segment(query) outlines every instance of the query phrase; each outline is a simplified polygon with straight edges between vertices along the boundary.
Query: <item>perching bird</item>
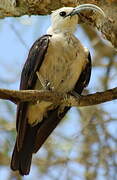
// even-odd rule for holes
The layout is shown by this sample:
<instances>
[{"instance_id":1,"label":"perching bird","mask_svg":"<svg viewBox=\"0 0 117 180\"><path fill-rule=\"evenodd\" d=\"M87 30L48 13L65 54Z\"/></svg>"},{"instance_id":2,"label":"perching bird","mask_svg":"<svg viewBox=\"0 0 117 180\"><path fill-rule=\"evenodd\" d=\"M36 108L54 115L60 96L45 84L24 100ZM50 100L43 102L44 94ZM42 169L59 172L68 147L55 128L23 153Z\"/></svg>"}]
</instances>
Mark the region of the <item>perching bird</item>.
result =
<instances>
[{"instance_id":1,"label":"perching bird","mask_svg":"<svg viewBox=\"0 0 117 180\"><path fill-rule=\"evenodd\" d=\"M70 93L74 92L80 94L81 94L83 90L88 84L90 79L91 71L91 59L90 54L87 49L83 47L79 40L73 35L77 27L79 20L79 14L83 11L87 9L91 9L98 12L98 13L103 14L102 10L96 6L89 4L84 4L86 5L81 5L75 8L69 7L64 7L53 12L51 16L52 22L51 27L48 29L47 34L41 37L35 42L30 50L28 57L22 71L21 78L20 89L23 90L36 89L40 90L43 89L47 89L56 91L64 93ZM16 142L12 156L11 165L11 170L18 170L21 175L25 175L29 174L30 170L31 162L32 158L32 154L37 152L41 147L48 137L68 111L70 107L66 107L61 110L61 107L57 105L55 106L50 102L42 101L38 101L36 104L25 102L20 103L17 108L17 120L16 124L17 134Z\"/></svg>"}]
</instances>

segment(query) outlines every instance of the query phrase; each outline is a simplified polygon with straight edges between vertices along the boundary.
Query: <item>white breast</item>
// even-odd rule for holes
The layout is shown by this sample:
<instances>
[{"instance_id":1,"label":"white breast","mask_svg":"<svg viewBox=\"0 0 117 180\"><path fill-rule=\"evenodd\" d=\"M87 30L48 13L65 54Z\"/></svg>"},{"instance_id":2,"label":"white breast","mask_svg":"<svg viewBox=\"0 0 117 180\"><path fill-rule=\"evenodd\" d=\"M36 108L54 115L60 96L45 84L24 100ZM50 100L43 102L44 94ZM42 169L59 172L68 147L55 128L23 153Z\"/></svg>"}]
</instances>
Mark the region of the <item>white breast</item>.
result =
<instances>
[{"instance_id":1,"label":"white breast","mask_svg":"<svg viewBox=\"0 0 117 180\"><path fill-rule=\"evenodd\" d=\"M46 88L47 83L51 84L50 85L50 88L54 89L56 91L63 92L67 92L71 91L74 87L84 67L87 60L87 53L79 41L73 35L69 34L65 33L67 34L57 34L53 35L51 39L50 38L49 46L46 53L44 60L37 74L41 83L38 80L35 88L39 89ZM37 123L42 121L45 116L47 111L54 108L51 102L49 102L41 101L35 105L31 104L28 106L28 110L27 114L28 118L28 121L32 126L37 124Z\"/></svg>"},{"instance_id":2,"label":"white breast","mask_svg":"<svg viewBox=\"0 0 117 180\"><path fill-rule=\"evenodd\" d=\"M42 77L43 83L44 85L44 82L49 82L52 89L63 92L67 92L71 91L74 87L87 60L87 54L85 51L85 50L81 44L78 39L74 38L76 37L68 33L64 34L60 33L62 34L57 34L53 35L50 41L48 49L46 54L45 59L39 71L40 77Z\"/></svg>"}]
</instances>

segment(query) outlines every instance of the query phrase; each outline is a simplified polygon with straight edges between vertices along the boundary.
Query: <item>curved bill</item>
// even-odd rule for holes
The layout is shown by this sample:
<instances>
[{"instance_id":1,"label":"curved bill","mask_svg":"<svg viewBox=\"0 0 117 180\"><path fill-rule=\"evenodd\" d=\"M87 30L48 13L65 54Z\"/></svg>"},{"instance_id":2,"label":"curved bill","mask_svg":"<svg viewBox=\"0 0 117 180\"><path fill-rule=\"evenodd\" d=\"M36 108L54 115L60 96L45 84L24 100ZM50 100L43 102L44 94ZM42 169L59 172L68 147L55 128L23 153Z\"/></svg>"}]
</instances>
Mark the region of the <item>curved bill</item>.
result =
<instances>
[{"instance_id":1,"label":"curved bill","mask_svg":"<svg viewBox=\"0 0 117 180\"><path fill-rule=\"evenodd\" d=\"M105 14L102 9L97 6L93 4L83 4L81 5L80 5L74 8L72 12L66 15L66 18L68 16L72 16L78 14L84 10L88 10L86 9L91 10L92 10L97 12L103 16L105 17Z\"/></svg>"}]
</instances>

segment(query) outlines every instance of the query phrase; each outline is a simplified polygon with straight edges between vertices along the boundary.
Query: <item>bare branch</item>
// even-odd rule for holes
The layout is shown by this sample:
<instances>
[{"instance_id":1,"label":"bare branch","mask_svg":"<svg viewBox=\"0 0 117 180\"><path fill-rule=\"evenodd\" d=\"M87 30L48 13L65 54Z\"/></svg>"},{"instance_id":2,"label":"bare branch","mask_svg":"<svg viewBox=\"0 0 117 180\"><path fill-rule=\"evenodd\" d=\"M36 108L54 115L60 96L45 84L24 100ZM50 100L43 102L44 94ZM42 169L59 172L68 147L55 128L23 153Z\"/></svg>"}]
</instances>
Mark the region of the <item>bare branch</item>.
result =
<instances>
[{"instance_id":1,"label":"bare branch","mask_svg":"<svg viewBox=\"0 0 117 180\"><path fill-rule=\"evenodd\" d=\"M84 96L82 95L81 97L77 98L69 94L63 94L59 92L46 91L30 90L23 90L17 91L19 90L14 90L0 89L0 98L12 101L12 102L17 104L23 102L31 102L35 103L40 100L49 101L53 103L58 105L69 106L80 106L78 107L85 106L89 106L98 104L110 101L117 99L117 88L113 88L103 92L99 92L92 94L91 94Z\"/></svg>"}]
</instances>

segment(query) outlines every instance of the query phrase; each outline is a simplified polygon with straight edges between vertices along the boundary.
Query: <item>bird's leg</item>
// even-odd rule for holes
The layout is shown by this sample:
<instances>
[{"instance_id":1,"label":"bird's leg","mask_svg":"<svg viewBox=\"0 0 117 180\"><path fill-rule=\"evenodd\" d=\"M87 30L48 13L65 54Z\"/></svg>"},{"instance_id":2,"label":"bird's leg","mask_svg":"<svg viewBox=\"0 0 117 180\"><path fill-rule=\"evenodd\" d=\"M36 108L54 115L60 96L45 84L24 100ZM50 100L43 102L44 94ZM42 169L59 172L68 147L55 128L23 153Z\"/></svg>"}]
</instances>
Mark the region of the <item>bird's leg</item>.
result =
<instances>
[{"instance_id":1,"label":"bird's leg","mask_svg":"<svg viewBox=\"0 0 117 180\"><path fill-rule=\"evenodd\" d=\"M75 91L73 90L69 91L71 92L66 93L63 100L63 105L65 102L66 105L66 102L68 106L71 107L71 102L68 100L70 95L73 96L79 100L81 97L82 96ZM62 111L64 106L64 109L65 107L66 106L62 105L63 107L61 107L60 110L62 109Z\"/></svg>"},{"instance_id":2,"label":"bird's leg","mask_svg":"<svg viewBox=\"0 0 117 180\"><path fill-rule=\"evenodd\" d=\"M70 94L79 99L81 96L81 95L76 92L77 91L72 90L70 93Z\"/></svg>"},{"instance_id":3,"label":"bird's leg","mask_svg":"<svg viewBox=\"0 0 117 180\"><path fill-rule=\"evenodd\" d=\"M41 84L43 89L45 90L49 90L51 91L55 88L53 87L52 87L50 82L49 81L44 79L39 73L40 72L36 72L36 73Z\"/></svg>"},{"instance_id":4,"label":"bird's leg","mask_svg":"<svg viewBox=\"0 0 117 180\"><path fill-rule=\"evenodd\" d=\"M47 80L46 81L46 86L45 84L46 90L48 90L52 91L53 89L53 87L51 87L51 83Z\"/></svg>"}]
</instances>

